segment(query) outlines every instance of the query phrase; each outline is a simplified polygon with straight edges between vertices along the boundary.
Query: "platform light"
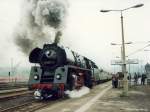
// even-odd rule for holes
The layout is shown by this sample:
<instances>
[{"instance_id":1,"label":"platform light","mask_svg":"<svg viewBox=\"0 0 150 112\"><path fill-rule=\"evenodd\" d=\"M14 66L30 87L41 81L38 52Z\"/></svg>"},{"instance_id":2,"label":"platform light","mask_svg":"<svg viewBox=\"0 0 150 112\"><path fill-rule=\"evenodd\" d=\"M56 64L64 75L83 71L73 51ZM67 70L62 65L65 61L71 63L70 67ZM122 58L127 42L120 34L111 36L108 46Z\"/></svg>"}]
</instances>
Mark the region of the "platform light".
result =
<instances>
[{"instance_id":1,"label":"platform light","mask_svg":"<svg viewBox=\"0 0 150 112\"><path fill-rule=\"evenodd\" d=\"M130 10L128 9L134 8L138 8L143 6L145 4L139 4L135 5L131 7L126 8L121 10L101 10L99 11L105 13L106 12L115 11L120 12L121 16L121 29L122 43L122 57L121 55L122 59L122 63L123 61L122 67L122 71L124 74L124 82L123 91L123 95L126 96L128 95L128 82L127 78L126 65L125 49L124 32L123 17L123 11Z\"/></svg>"}]
</instances>

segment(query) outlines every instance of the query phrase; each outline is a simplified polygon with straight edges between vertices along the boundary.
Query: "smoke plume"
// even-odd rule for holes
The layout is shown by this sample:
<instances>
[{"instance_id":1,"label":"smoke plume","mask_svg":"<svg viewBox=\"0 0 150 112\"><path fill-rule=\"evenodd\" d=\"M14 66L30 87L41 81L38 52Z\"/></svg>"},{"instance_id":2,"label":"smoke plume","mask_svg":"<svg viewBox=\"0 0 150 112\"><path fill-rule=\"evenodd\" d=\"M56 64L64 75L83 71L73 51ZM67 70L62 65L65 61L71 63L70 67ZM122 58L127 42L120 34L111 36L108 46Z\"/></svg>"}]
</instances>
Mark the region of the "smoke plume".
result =
<instances>
[{"instance_id":1,"label":"smoke plume","mask_svg":"<svg viewBox=\"0 0 150 112\"><path fill-rule=\"evenodd\" d=\"M62 35L62 31L64 27L65 23L65 19L67 14L68 6L68 2L65 0L24 0L23 5L22 16L20 22L15 30L14 35L15 35L15 39L14 41L17 46L21 49L21 51L28 55L31 50L32 49L37 46L41 46L45 43L51 43L53 42L58 43L60 40L60 36Z\"/></svg>"}]
</instances>

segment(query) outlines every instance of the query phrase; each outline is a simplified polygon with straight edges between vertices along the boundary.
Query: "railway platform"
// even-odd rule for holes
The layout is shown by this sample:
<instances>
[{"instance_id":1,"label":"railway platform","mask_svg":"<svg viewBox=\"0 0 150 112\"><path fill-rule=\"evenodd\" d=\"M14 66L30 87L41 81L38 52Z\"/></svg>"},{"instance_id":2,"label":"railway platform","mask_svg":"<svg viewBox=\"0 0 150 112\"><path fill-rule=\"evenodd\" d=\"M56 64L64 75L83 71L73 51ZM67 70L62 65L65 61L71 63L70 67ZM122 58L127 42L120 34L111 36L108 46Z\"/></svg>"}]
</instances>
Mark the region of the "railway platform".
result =
<instances>
[{"instance_id":1,"label":"railway platform","mask_svg":"<svg viewBox=\"0 0 150 112\"><path fill-rule=\"evenodd\" d=\"M132 86L129 90L129 95L126 97L122 97L121 94L122 93L121 89L111 89L102 97L96 101L94 105L93 105L85 112L150 112L150 86L144 85L140 85L136 86Z\"/></svg>"},{"instance_id":2,"label":"railway platform","mask_svg":"<svg viewBox=\"0 0 150 112\"><path fill-rule=\"evenodd\" d=\"M51 112L49 111L56 112L150 112L150 86L148 85L142 85L132 86L129 90L129 96L125 97L121 97L122 89L115 89L111 87L111 83L110 82L108 83L96 86L94 89L92 89L90 93L80 98L74 98L70 99L57 103L54 105L50 105L49 107L36 111L37 112Z\"/></svg>"}]
</instances>

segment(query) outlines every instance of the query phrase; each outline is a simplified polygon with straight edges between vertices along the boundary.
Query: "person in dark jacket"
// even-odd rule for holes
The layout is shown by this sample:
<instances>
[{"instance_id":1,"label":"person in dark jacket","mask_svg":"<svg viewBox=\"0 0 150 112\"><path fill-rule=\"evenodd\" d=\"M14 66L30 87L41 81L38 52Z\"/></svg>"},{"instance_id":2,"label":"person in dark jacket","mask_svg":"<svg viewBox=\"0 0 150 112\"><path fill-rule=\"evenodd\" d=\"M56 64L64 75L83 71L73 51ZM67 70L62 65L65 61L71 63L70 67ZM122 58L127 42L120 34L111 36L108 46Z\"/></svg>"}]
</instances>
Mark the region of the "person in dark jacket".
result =
<instances>
[{"instance_id":1,"label":"person in dark jacket","mask_svg":"<svg viewBox=\"0 0 150 112\"><path fill-rule=\"evenodd\" d=\"M142 74L141 81L141 85L145 85L145 79L147 78L146 75L147 74Z\"/></svg>"},{"instance_id":2,"label":"person in dark jacket","mask_svg":"<svg viewBox=\"0 0 150 112\"><path fill-rule=\"evenodd\" d=\"M118 86L118 79L117 75L113 75L112 78L112 84L113 88L117 88Z\"/></svg>"},{"instance_id":3,"label":"person in dark jacket","mask_svg":"<svg viewBox=\"0 0 150 112\"><path fill-rule=\"evenodd\" d=\"M135 73L134 78L134 82L136 86L138 82L138 77L136 73Z\"/></svg>"}]
</instances>

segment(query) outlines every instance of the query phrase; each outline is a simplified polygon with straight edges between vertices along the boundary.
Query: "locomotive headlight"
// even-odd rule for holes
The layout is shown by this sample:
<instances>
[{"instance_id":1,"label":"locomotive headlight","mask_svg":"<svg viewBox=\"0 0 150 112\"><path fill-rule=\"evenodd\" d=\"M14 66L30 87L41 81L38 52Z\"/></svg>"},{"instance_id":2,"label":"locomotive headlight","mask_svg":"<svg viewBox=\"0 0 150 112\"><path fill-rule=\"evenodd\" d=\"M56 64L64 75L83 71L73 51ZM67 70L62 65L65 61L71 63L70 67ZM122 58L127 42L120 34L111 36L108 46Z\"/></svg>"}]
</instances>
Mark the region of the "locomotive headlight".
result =
<instances>
[{"instance_id":1,"label":"locomotive headlight","mask_svg":"<svg viewBox=\"0 0 150 112\"><path fill-rule=\"evenodd\" d=\"M45 53L46 57L49 58L56 58L56 52L53 50L47 50Z\"/></svg>"},{"instance_id":2,"label":"locomotive headlight","mask_svg":"<svg viewBox=\"0 0 150 112\"><path fill-rule=\"evenodd\" d=\"M51 56L51 52L50 51L46 51L45 53L48 58Z\"/></svg>"},{"instance_id":3,"label":"locomotive headlight","mask_svg":"<svg viewBox=\"0 0 150 112\"><path fill-rule=\"evenodd\" d=\"M61 78L61 74L57 74L56 77L56 79L60 80Z\"/></svg>"},{"instance_id":4,"label":"locomotive headlight","mask_svg":"<svg viewBox=\"0 0 150 112\"><path fill-rule=\"evenodd\" d=\"M36 74L34 77L35 80L38 80L39 78L38 74L37 76Z\"/></svg>"}]
</instances>

